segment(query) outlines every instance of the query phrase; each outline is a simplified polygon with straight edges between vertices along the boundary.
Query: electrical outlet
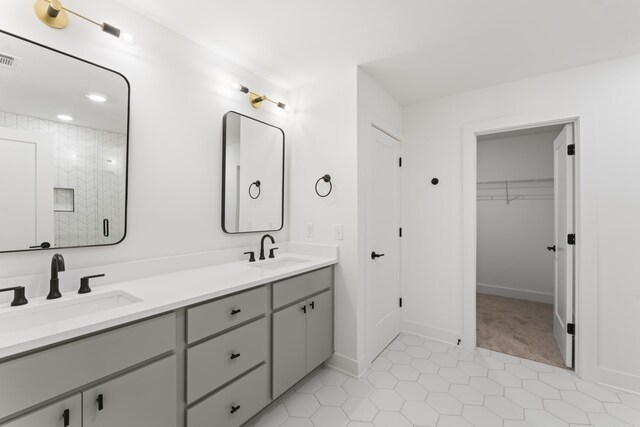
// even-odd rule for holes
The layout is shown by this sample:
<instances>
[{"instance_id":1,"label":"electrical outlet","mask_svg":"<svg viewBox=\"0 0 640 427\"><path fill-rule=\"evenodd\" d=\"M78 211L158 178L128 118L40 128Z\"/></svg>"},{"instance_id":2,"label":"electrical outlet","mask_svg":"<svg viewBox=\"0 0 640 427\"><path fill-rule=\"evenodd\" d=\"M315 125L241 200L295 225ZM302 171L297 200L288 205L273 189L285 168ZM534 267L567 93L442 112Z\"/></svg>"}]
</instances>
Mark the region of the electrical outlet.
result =
<instances>
[{"instance_id":1,"label":"electrical outlet","mask_svg":"<svg viewBox=\"0 0 640 427\"><path fill-rule=\"evenodd\" d=\"M312 223L307 223L305 229L305 233L307 238L312 238L314 235L314 224Z\"/></svg>"},{"instance_id":2,"label":"electrical outlet","mask_svg":"<svg viewBox=\"0 0 640 427\"><path fill-rule=\"evenodd\" d=\"M336 224L334 227L334 236L335 240L343 240L344 231L343 229L343 225L341 224Z\"/></svg>"}]
</instances>

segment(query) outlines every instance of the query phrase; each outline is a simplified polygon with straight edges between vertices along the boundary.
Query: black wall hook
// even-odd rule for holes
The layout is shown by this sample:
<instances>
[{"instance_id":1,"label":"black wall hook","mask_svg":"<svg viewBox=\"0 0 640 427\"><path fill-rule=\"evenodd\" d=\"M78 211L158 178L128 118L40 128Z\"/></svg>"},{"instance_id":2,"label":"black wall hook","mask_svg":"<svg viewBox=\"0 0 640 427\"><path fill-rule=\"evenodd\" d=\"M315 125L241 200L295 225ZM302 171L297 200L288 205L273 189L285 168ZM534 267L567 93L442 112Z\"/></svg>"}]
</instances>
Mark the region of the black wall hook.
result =
<instances>
[{"instance_id":1,"label":"black wall hook","mask_svg":"<svg viewBox=\"0 0 640 427\"><path fill-rule=\"evenodd\" d=\"M332 191L332 189L331 176L328 174L323 175L325 176L320 177L317 181L315 185L315 191L318 196L323 198L328 196ZM325 194L324 195L320 194L319 190L318 189L318 185L321 181L325 181L324 182L329 184L329 191Z\"/></svg>"},{"instance_id":2,"label":"black wall hook","mask_svg":"<svg viewBox=\"0 0 640 427\"><path fill-rule=\"evenodd\" d=\"M261 184L260 180L257 180L251 184L248 191L250 198L255 200L256 199L260 196L261 192ZM254 197L251 192L251 190L253 186L256 186L258 190L258 194Z\"/></svg>"}]
</instances>

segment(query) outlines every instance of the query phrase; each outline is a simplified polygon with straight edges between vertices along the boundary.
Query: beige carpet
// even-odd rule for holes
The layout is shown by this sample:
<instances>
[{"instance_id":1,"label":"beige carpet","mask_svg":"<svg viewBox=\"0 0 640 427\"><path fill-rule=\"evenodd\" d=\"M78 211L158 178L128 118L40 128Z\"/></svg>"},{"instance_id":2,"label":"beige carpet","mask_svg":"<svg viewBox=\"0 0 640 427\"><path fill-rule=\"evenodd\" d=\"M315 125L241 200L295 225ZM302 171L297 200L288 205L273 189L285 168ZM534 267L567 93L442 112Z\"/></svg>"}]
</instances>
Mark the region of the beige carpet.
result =
<instances>
[{"instance_id":1,"label":"beige carpet","mask_svg":"<svg viewBox=\"0 0 640 427\"><path fill-rule=\"evenodd\" d=\"M553 305L477 293L477 347L484 348L556 366L565 367L553 335Z\"/></svg>"}]
</instances>

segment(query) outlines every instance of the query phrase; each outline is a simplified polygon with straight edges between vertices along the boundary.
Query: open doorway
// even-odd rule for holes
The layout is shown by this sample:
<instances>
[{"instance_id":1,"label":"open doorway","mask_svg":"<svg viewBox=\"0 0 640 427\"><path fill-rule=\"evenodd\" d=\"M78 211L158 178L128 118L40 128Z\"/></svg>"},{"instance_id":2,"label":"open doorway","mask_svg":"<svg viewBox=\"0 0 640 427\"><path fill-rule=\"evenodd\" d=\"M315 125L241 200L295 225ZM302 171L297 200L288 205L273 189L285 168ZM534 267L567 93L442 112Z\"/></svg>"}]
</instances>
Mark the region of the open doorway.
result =
<instances>
[{"instance_id":1,"label":"open doorway","mask_svg":"<svg viewBox=\"0 0 640 427\"><path fill-rule=\"evenodd\" d=\"M573 367L573 340L569 329L573 323L573 250L567 238L573 227L573 124L558 124L482 135L477 137L476 240L476 340L479 347L562 367Z\"/></svg>"}]
</instances>

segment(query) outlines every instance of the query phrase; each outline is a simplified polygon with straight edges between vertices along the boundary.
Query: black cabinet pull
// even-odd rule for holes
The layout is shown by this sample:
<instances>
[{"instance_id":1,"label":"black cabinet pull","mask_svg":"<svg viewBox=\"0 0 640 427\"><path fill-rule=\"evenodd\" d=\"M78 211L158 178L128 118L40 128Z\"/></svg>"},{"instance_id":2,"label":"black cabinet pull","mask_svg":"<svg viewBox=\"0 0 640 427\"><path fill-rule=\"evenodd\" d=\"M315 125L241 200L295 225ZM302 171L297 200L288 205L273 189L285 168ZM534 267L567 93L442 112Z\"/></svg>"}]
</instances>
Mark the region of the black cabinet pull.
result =
<instances>
[{"instance_id":1,"label":"black cabinet pull","mask_svg":"<svg viewBox=\"0 0 640 427\"><path fill-rule=\"evenodd\" d=\"M548 252L549 251L556 252L556 245L552 245L554 246L547 247Z\"/></svg>"},{"instance_id":2,"label":"black cabinet pull","mask_svg":"<svg viewBox=\"0 0 640 427\"><path fill-rule=\"evenodd\" d=\"M109 220L105 218L104 220L103 218L103 233L104 237L109 237L110 232L109 227Z\"/></svg>"},{"instance_id":3,"label":"black cabinet pull","mask_svg":"<svg viewBox=\"0 0 640 427\"><path fill-rule=\"evenodd\" d=\"M103 410L104 406L104 399L103 394L99 394L96 400L98 406L98 410L101 411Z\"/></svg>"},{"instance_id":4,"label":"black cabinet pull","mask_svg":"<svg viewBox=\"0 0 640 427\"><path fill-rule=\"evenodd\" d=\"M309 304L312 310L315 309L315 302L313 301Z\"/></svg>"},{"instance_id":5,"label":"black cabinet pull","mask_svg":"<svg viewBox=\"0 0 640 427\"><path fill-rule=\"evenodd\" d=\"M240 353L232 353L230 357L231 360L233 360L239 357L240 357Z\"/></svg>"},{"instance_id":6,"label":"black cabinet pull","mask_svg":"<svg viewBox=\"0 0 640 427\"><path fill-rule=\"evenodd\" d=\"M63 425L64 427L68 427L70 424L70 411L69 409L65 409L63 412L62 419L63 417Z\"/></svg>"},{"instance_id":7,"label":"black cabinet pull","mask_svg":"<svg viewBox=\"0 0 640 427\"><path fill-rule=\"evenodd\" d=\"M241 309L232 309L231 314L232 316L240 313L241 311Z\"/></svg>"},{"instance_id":8,"label":"black cabinet pull","mask_svg":"<svg viewBox=\"0 0 640 427\"><path fill-rule=\"evenodd\" d=\"M303 312L304 313L305 313L306 315L307 311L306 305L305 305L301 307L301 309Z\"/></svg>"},{"instance_id":9,"label":"black cabinet pull","mask_svg":"<svg viewBox=\"0 0 640 427\"><path fill-rule=\"evenodd\" d=\"M236 406L232 406L231 409L230 413L233 414L239 410L240 409L240 405L234 405Z\"/></svg>"}]
</instances>

